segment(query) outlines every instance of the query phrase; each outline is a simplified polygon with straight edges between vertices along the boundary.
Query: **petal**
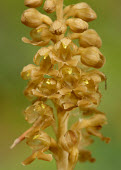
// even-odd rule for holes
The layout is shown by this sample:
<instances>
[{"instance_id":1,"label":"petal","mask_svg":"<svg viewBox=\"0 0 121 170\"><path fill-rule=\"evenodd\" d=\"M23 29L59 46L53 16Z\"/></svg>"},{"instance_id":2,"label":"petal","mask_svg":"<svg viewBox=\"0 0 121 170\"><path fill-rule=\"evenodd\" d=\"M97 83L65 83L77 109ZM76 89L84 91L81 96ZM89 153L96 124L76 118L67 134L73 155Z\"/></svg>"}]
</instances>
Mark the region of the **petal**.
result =
<instances>
[{"instance_id":1,"label":"petal","mask_svg":"<svg viewBox=\"0 0 121 170\"><path fill-rule=\"evenodd\" d=\"M39 151L37 155L37 158L40 160L48 161L52 161L53 157L52 158L52 154L46 154L40 151Z\"/></svg>"},{"instance_id":2,"label":"petal","mask_svg":"<svg viewBox=\"0 0 121 170\"><path fill-rule=\"evenodd\" d=\"M22 163L24 166L27 165L31 164L36 158L37 154L37 152L34 152L34 153L22 162Z\"/></svg>"},{"instance_id":3,"label":"petal","mask_svg":"<svg viewBox=\"0 0 121 170\"><path fill-rule=\"evenodd\" d=\"M33 44L31 45L38 46L45 46L50 42L48 41L42 41L38 42L31 40L27 39L29 38L23 37L22 40L24 43Z\"/></svg>"}]
</instances>

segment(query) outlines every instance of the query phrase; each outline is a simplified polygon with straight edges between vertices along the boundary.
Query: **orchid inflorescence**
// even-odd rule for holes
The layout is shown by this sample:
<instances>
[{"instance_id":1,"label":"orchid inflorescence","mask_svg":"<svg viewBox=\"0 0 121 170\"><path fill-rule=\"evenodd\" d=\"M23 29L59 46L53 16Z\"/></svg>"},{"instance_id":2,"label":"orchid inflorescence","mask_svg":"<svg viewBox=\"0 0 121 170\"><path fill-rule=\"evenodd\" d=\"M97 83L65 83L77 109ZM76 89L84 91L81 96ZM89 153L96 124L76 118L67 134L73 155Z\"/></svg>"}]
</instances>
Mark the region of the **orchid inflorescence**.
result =
<instances>
[{"instance_id":1,"label":"orchid inflorescence","mask_svg":"<svg viewBox=\"0 0 121 170\"><path fill-rule=\"evenodd\" d=\"M34 161L36 158L47 161L51 161L54 157L57 163L57 170L72 170L78 161L83 162L87 161L94 162L95 160L92 156L90 151L86 150L86 147L95 141L90 136L96 136L107 143L111 140L106 137L104 137L100 131L103 125L107 123L105 114L97 109L101 100L101 94L99 91L99 83L106 81L106 76L97 69L102 68L105 62L105 58L99 49L101 47L102 43L100 38L94 29L88 29L88 22L95 20L97 18L96 14L89 5L84 2L68 6L63 9L63 0L45 0L43 8L47 13L51 13L56 12L57 19L54 22L50 17L39 12L36 8L41 6L44 0L25 0L25 5L30 8L24 11L21 18L22 23L32 29L30 35L32 39L30 40L24 37L21 39L26 43L36 46L40 46L40 48L33 58L34 64L30 64L24 67L21 73L21 75L24 80L28 80L28 85L25 90L24 93L28 98L33 99L32 105L25 110L25 119L31 124L33 124L32 127L25 132L13 142L12 148L18 143L25 139L27 144L31 147L33 151L31 156L29 156L26 160L22 162L23 165L27 165ZM72 111L78 108L82 114L78 120L68 128L68 120ZM55 134L55 139L51 137L44 130L51 126ZM52 101L57 112L57 122L54 113L53 108L47 104L48 99ZM79 41L78 45L74 43L76 39Z\"/></svg>"}]
</instances>

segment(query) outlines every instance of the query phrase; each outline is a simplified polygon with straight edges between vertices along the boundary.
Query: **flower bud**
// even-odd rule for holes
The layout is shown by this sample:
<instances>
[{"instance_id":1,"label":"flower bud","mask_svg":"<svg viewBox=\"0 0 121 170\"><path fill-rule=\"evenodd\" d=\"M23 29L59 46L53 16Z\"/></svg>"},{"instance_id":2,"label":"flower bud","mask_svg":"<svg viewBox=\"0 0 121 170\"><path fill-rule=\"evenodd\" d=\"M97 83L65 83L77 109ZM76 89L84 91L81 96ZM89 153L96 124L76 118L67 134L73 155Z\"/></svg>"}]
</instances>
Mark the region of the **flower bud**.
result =
<instances>
[{"instance_id":1,"label":"flower bud","mask_svg":"<svg viewBox=\"0 0 121 170\"><path fill-rule=\"evenodd\" d=\"M92 10L88 4L84 3L79 3L75 5L74 4L73 9L76 10L75 13L75 17L79 17L79 18L83 19L83 20L88 22L93 20L97 18L97 17L96 13Z\"/></svg>"},{"instance_id":2,"label":"flower bud","mask_svg":"<svg viewBox=\"0 0 121 170\"><path fill-rule=\"evenodd\" d=\"M21 21L23 24L29 27L35 28L42 24L42 16L40 12L33 8L32 8L25 10L23 14L22 13Z\"/></svg>"},{"instance_id":3,"label":"flower bud","mask_svg":"<svg viewBox=\"0 0 121 170\"><path fill-rule=\"evenodd\" d=\"M33 40L38 42L41 41L47 41L51 39L52 35L49 30L47 26L44 24L42 24L42 25L34 29L30 32L30 36L31 36Z\"/></svg>"},{"instance_id":4,"label":"flower bud","mask_svg":"<svg viewBox=\"0 0 121 170\"><path fill-rule=\"evenodd\" d=\"M63 23L61 21L55 20L57 21L54 21L50 28L50 32L57 35L60 35L65 33L67 29L67 26Z\"/></svg>"},{"instance_id":5,"label":"flower bud","mask_svg":"<svg viewBox=\"0 0 121 170\"><path fill-rule=\"evenodd\" d=\"M42 4L43 0L24 0L25 7L26 6L32 8L40 7Z\"/></svg>"},{"instance_id":6,"label":"flower bud","mask_svg":"<svg viewBox=\"0 0 121 170\"><path fill-rule=\"evenodd\" d=\"M49 13L53 13L56 9L56 1L54 0L46 0L44 4L44 7L43 7L46 12Z\"/></svg>"},{"instance_id":7,"label":"flower bud","mask_svg":"<svg viewBox=\"0 0 121 170\"><path fill-rule=\"evenodd\" d=\"M89 47L85 48L80 48L81 60L82 63L90 67L99 68L100 68L104 65L105 61L105 59L101 52L100 52L98 48L94 47Z\"/></svg>"},{"instance_id":8,"label":"flower bud","mask_svg":"<svg viewBox=\"0 0 121 170\"><path fill-rule=\"evenodd\" d=\"M88 29L88 23L87 23L81 19L75 18L70 18L72 19L68 19L66 22L66 23L70 28L73 32L79 33L84 31Z\"/></svg>"},{"instance_id":9,"label":"flower bud","mask_svg":"<svg viewBox=\"0 0 121 170\"><path fill-rule=\"evenodd\" d=\"M83 19L83 20L88 22L93 20L97 18L97 17L96 13L92 10L88 4L84 3L78 3L78 4L71 6L66 9L65 8L64 15L65 13L65 18L71 17L75 17Z\"/></svg>"},{"instance_id":10,"label":"flower bud","mask_svg":"<svg viewBox=\"0 0 121 170\"><path fill-rule=\"evenodd\" d=\"M29 27L34 28L35 28L39 26L43 23L45 23L49 25L52 24L52 20L47 16L42 14L37 10L33 8L31 8L26 10L25 10L23 14L22 13L21 22L25 25Z\"/></svg>"},{"instance_id":11,"label":"flower bud","mask_svg":"<svg viewBox=\"0 0 121 170\"><path fill-rule=\"evenodd\" d=\"M91 29L90 29L88 30L87 30L80 35L80 37L79 42L80 46L85 47L94 46L98 48L100 48L102 44L101 38L99 36L95 30Z\"/></svg>"}]
</instances>

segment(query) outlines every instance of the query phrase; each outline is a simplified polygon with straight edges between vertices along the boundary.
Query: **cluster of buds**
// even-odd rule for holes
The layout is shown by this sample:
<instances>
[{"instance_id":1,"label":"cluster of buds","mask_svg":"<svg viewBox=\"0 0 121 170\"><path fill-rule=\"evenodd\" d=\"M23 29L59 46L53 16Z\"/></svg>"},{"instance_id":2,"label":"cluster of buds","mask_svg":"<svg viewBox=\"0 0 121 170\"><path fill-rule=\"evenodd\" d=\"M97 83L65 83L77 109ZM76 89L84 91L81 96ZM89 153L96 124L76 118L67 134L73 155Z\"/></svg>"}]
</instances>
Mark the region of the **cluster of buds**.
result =
<instances>
[{"instance_id":1,"label":"cluster of buds","mask_svg":"<svg viewBox=\"0 0 121 170\"><path fill-rule=\"evenodd\" d=\"M24 11L21 18L22 23L32 29L30 33L32 40L24 37L21 39L26 43L36 46L40 46L40 48L35 55L33 60L34 64L30 64L24 67L21 73L21 75L24 80L28 80L28 85L25 90L24 93L28 98L33 99L33 103L25 111L25 119L31 124L33 124L32 127L25 132L18 138L17 138L12 146L13 147L24 139L26 139L28 145L32 148L33 152L31 156L26 159L23 163L25 165L29 164L37 158L38 159L49 161L54 157L57 163L58 170L72 170L78 161L83 162L87 161L94 162L95 160L92 156L90 151L86 150L87 146L93 143L91 136L96 136L107 143L111 140L106 137L104 137L100 131L103 125L107 123L105 114L97 109L101 100L101 94L99 91L99 83L106 81L106 76L97 69L102 68L105 62L105 58L99 49L101 47L102 43L100 38L96 31L92 29L88 29L88 22L95 20L97 17L95 13L88 4L82 2L74 5L69 5L63 9L63 0L45 0L43 9L48 13L56 12L57 18L54 22L49 16L41 14L36 8L42 5L43 0L25 0L25 5L30 8ZM79 119L68 130L68 120L71 115L72 110L75 110L79 108L81 114ZM56 139L49 136L44 130L51 125L53 129L56 137ZM48 99L52 101L57 111L57 121L55 118L52 107L47 104ZM78 45L74 44L74 39L79 41ZM44 151L51 151L52 154L45 154Z\"/></svg>"}]
</instances>

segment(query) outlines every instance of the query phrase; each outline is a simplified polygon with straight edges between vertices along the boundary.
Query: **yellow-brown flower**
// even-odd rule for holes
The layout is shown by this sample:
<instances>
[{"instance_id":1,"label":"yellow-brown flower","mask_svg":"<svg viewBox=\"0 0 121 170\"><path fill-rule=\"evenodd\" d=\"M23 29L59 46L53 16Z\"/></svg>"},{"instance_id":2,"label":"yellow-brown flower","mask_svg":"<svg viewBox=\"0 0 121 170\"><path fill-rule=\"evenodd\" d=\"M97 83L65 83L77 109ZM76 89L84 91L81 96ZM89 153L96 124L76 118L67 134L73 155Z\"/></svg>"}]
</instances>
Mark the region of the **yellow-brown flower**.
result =
<instances>
[{"instance_id":1,"label":"yellow-brown flower","mask_svg":"<svg viewBox=\"0 0 121 170\"><path fill-rule=\"evenodd\" d=\"M95 136L108 143L111 139L104 137L100 130L107 122L105 114L98 110L102 96L99 90L99 84L104 81L106 81L106 76L97 69L101 68L105 63L105 58L99 49L101 47L102 43L101 39L94 29L88 29L88 22L96 19L97 17L96 13L92 10L90 6L84 2L68 6L63 9L63 0L46 0L43 8L48 13L56 12L57 17L54 21L48 16L41 13L34 8L41 6L43 0L25 0L24 2L26 6L31 7L23 12L21 19L22 23L28 27L33 28L30 33L32 40L24 37L21 39L26 43L41 47L34 56L34 64L30 64L24 67L21 73L21 77L25 80L28 80L28 84L24 92L25 96L33 100L32 104L26 108L24 112L26 121L33 125L19 137L16 139L11 147L12 148L17 144L26 138L26 142L32 149L32 154L26 160L22 162L23 165L27 165L34 161L36 158L47 161L51 161L53 156L57 163L57 170L73 170L77 162L83 162L87 161L94 162L95 160L92 156L90 151L86 150L86 147L94 142L91 138L91 136ZM71 116L73 111L77 111L82 113L78 120L68 128L68 120ZM56 140L48 135L44 130L50 127L52 127L56 137ZM76 45L74 39L76 39L80 42ZM53 154L45 154L46 151L49 151ZM53 107L49 104L50 100ZM53 115L57 112L57 116Z\"/></svg>"}]
</instances>

